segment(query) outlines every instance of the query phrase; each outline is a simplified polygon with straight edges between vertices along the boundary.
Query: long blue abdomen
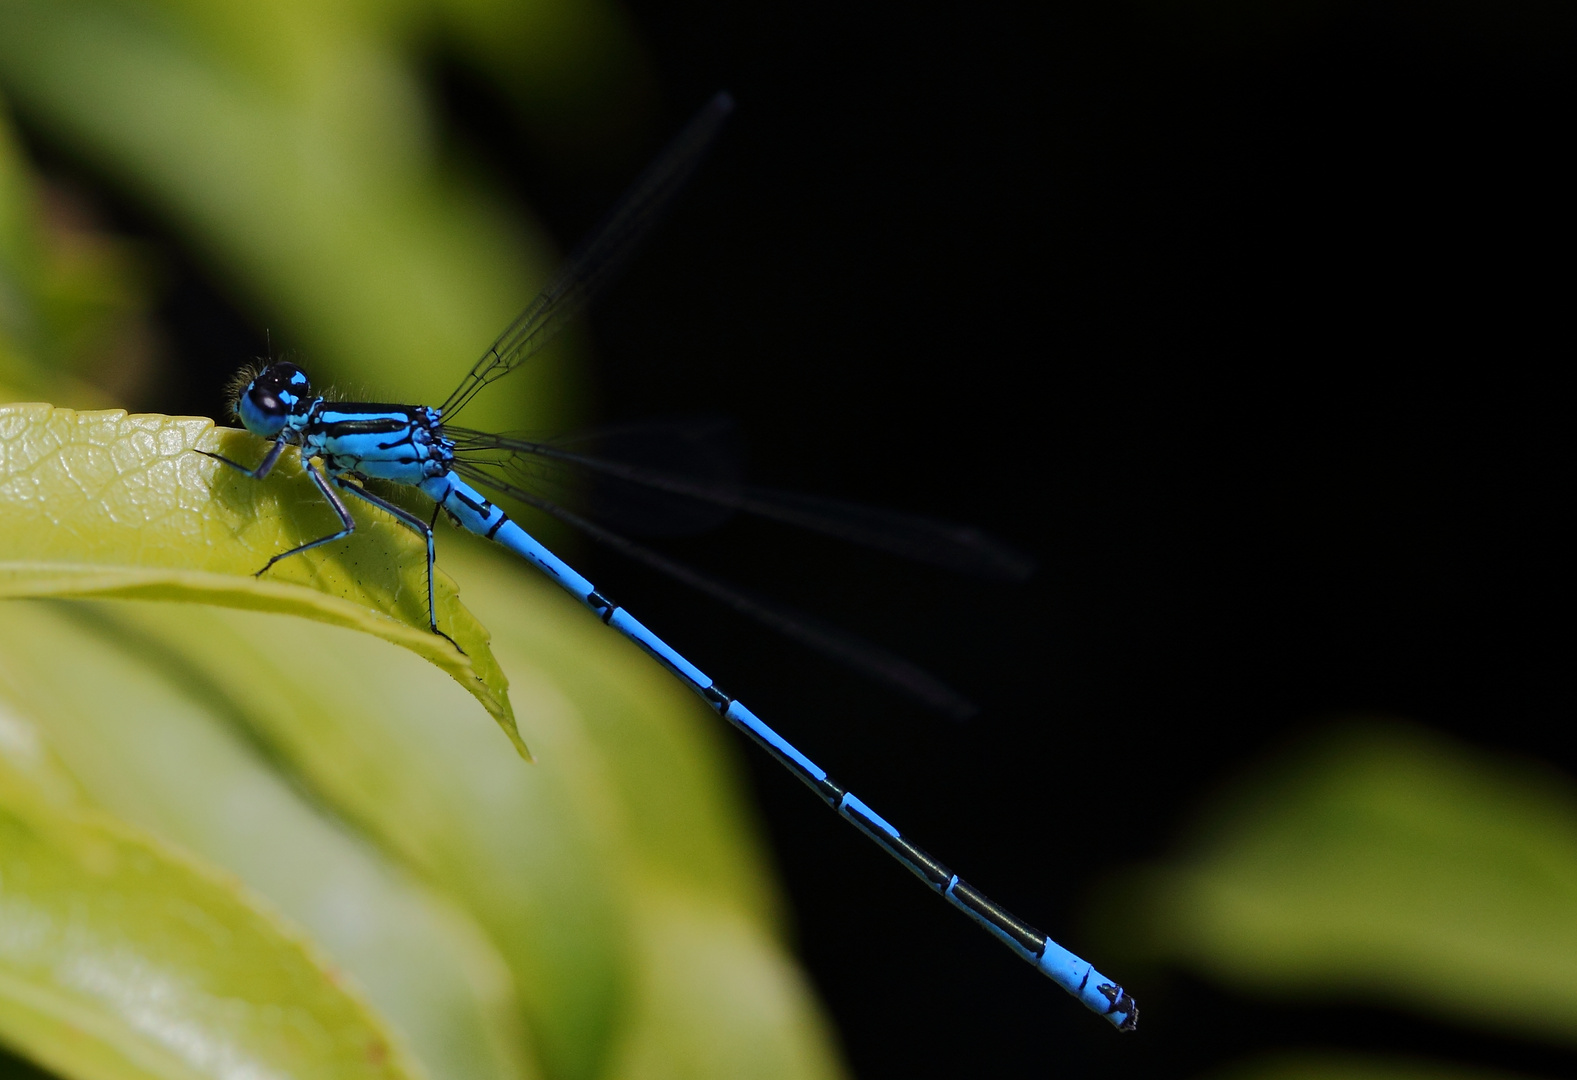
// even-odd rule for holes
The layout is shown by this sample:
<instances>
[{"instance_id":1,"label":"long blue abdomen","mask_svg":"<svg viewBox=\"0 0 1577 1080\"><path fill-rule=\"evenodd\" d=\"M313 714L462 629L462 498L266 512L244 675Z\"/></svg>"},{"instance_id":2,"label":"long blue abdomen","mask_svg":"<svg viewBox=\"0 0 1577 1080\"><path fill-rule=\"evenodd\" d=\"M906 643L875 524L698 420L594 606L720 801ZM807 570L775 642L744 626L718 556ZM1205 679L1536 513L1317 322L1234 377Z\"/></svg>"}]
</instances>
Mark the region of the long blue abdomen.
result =
<instances>
[{"instance_id":1,"label":"long blue abdomen","mask_svg":"<svg viewBox=\"0 0 1577 1080\"><path fill-rule=\"evenodd\" d=\"M1094 967L999 907L914 844L743 705L722 691L709 677L623 609L610 602L591 583L507 517L502 510L452 473L423 482L421 489L441 505L464 528L499 542L537 567L603 620L656 659L724 718L752 738L829 805L934 890L1058 984L1123 1031L1135 1028L1138 1008L1121 986L1101 975Z\"/></svg>"}]
</instances>

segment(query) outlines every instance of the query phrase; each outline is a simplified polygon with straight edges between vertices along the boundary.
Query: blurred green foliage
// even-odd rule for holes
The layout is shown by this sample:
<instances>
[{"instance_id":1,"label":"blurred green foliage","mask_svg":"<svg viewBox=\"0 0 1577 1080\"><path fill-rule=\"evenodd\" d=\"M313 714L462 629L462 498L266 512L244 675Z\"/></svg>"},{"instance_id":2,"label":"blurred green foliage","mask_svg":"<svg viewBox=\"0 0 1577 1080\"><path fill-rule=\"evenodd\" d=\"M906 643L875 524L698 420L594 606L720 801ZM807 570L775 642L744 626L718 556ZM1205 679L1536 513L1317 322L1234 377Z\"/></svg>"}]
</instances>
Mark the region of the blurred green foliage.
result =
<instances>
[{"instance_id":1,"label":"blurred green foliage","mask_svg":"<svg viewBox=\"0 0 1577 1080\"><path fill-rule=\"evenodd\" d=\"M781 942L780 908L716 720L645 657L509 556L446 530L440 556L476 617L470 659L479 672L489 648L539 764L524 764L463 685L391 644L413 628L411 540L365 516L354 543L309 556L268 584L249 578L251 548L313 526L311 493L293 469L250 491L222 483L202 458L182 453L201 423L31 410L0 417L0 576L7 596L80 596L96 573L106 595L198 599L181 570L231 582L205 597L228 608L138 600L6 599L0 626L0 1044L66 1078L383 1075L459 1078L819 1077L842 1073L825 1020ZM514 104L546 146L582 138L642 70L619 10L596 0L408 0L404 3L9 0L0 5L0 86L31 129L179 235L235 300L300 345L329 380L435 400L530 295L551 261L539 236L436 132L418 71L435 50L462 57ZM0 395L85 408L111 406L157 358L146 313L158 286L154 259L96 228L78 200L36 177L8 128L0 125ZM567 422L578 396L572 350L560 350L480 400L467 421L509 428ZM67 422L120 436L96 443L50 427ZM445 578L445 618L470 618Z\"/></svg>"},{"instance_id":2,"label":"blurred green foliage","mask_svg":"<svg viewBox=\"0 0 1577 1080\"><path fill-rule=\"evenodd\" d=\"M233 882L108 815L75 804L67 781L40 750L17 763L13 754L0 763L0 842L4 871L4 993L0 993L0 1031L41 1062L71 1076L187 1076L213 1072L243 1060L281 1075L334 1077L415 1076L391 1038L357 998L338 987L310 946L242 895ZM188 1046L140 1037L145 1030L184 1027ZM6 737L27 740L29 732L7 716Z\"/></svg>"},{"instance_id":3,"label":"blurred green foliage","mask_svg":"<svg viewBox=\"0 0 1577 1080\"><path fill-rule=\"evenodd\" d=\"M5 110L0 106L0 387L6 399L57 397L63 404L87 406L112 404L118 391L146 365L151 344L143 316L150 295L133 249L75 219L69 202L37 186L15 140Z\"/></svg>"},{"instance_id":4,"label":"blurred green foliage","mask_svg":"<svg viewBox=\"0 0 1577 1080\"><path fill-rule=\"evenodd\" d=\"M553 262L539 233L443 144L418 78L420 63L441 46L474 57L506 92L536 103L535 115L561 114L597 128L597 87L632 53L616 10L596 0L541 0L519 5L488 0L388 3L277 1L259 3L13 0L0 7L0 83L29 121L180 234L233 295L309 352L314 370L349 386L399 388L410 400L442 400L456 379L456 365L475 357L522 306ZM477 403L467 421L481 427L537 427L563 417L575 379L559 348ZM563 78L542 102L554 72Z\"/></svg>"},{"instance_id":5,"label":"blurred green foliage","mask_svg":"<svg viewBox=\"0 0 1577 1080\"><path fill-rule=\"evenodd\" d=\"M1457 1067L1436 1062L1414 1059L1304 1052L1287 1054L1253 1062L1219 1074L1219 1080L1520 1080L1512 1074L1498 1071Z\"/></svg>"},{"instance_id":6,"label":"blurred green foliage","mask_svg":"<svg viewBox=\"0 0 1577 1080\"><path fill-rule=\"evenodd\" d=\"M1173 860L1135 872L1112 887L1100 909L1126 922L1109 944L1140 959L1189 966L1241 994L1351 1001L1451 1020L1482 1029L1570 1044L1577 1039L1577 785L1535 763L1495 759L1419 729L1398 724L1343 724L1288 752L1217 798ZM1244 1067L1233 1077L1446 1079L1465 1075L1443 1064L1291 1057Z\"/></svg>"}]
</instances>

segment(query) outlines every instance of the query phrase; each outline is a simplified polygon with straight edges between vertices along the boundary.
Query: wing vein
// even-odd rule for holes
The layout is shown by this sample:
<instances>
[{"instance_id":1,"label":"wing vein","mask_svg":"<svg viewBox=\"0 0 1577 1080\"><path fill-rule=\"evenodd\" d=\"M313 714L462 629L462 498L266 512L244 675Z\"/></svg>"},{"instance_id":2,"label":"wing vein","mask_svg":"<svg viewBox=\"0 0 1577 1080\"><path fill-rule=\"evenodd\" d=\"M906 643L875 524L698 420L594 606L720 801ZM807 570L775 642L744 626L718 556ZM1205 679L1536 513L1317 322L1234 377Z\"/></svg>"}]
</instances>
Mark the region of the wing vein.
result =
<instances>
[{"instance_id":1,"label":"wing vein","mask_svg":"<svg viewBox=\"0 0 1577 1080\"><path fill-rule=\"evenodd\" d=\"M728 93L719 93L697 114L635 182L600 225L577 248L540 293L485 352L440 409L445 418L454 416L485 386L509 373L540 351L618 274L638 245L662 217L715 138L734 104Z\"/></svg>"}]
</instances>

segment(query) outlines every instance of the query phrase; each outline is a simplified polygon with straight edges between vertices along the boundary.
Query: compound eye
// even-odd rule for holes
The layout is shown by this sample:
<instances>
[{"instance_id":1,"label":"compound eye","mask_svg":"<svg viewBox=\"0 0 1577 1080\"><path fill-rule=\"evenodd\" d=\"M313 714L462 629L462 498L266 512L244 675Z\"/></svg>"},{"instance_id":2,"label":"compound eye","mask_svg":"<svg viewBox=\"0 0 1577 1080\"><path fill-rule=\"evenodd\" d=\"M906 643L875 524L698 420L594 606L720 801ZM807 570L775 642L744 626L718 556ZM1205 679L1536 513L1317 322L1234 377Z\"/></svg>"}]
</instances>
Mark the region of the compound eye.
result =
<instances>
[{"instance_id":1,"label":"compound eye","mask_svg":"<svg viewBox=\"0 0 1577 1080\"><path fill-rule=\"evenodd\" d=\"M254 381L241 397L237 412L244 426L253 433L268 438L276 437L284 429L290 409L272 389L259 385L259 381Z\"/></svg>"},{"instance_id":2,"label":"compound eye","mask_svg":"<svg viewBox=\"0 0 1577 1080\"><path fill-rule=\"evenodd\" d=\"M309 384L306 374L294 364L282 361L272 364L267 370L267 375L274 381L282 387L304 395L309 391Z\"/></svg>"},{"instance_id":3,"label":"compound eye","mask_svg":"<svg viewBox=\"0 0 1577 1080\"><path fill-rule=\"evenodd\" d=\"M277 395L262 387L254 386L247 395L254 411L261 416L268 417L283 417L288 410Z\"/></svg>"}]
</instances>

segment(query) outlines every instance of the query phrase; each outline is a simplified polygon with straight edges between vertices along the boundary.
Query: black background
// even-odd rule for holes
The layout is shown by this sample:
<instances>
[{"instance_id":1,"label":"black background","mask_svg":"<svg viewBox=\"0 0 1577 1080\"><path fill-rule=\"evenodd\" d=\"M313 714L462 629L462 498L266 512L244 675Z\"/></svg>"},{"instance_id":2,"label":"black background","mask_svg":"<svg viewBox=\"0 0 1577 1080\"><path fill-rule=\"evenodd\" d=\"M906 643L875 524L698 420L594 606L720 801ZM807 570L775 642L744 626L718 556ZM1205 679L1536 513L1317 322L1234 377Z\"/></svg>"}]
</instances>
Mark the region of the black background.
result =
<instances>
[{"instance_id":1,"label":"black background","mask_svg":"<svg viewBox=\"0 0 1577 1080\"><path fill-rule=\"evenodd\" d=\"M628 5L653 62L645 137L601 165L554 166L509 119L509 108L440 56L433 73L456 138L497 165L567 247L617 195L636 164L717 88L733 91L739 111L681 207L592 317L603 420L708 411L740 419L755 481L974 523L1034 554L1041 570L1023 586L975 583L743 522L663 549L882 643L927 666L982 706L965 724L930 715L611 557L588 551L591 575L900 827L1016 913L1084 952L1088 881L1166 850L1192 808L1218 783L1325 717L1367 712L1406 717L1472 741L1570 765L1565 514L1570 497L1571 145L1576 22L1566 4L1142 4L639 2ZM748 763L795 914L798 944L859 1076L1189 1076L1270 1046L1408 1051L1557 1076L1577 1071L1572 1055L1378 1011L1267 1004L1171 973L1128 984L1144 1009L1139 1033L1120 1037L937 900L760 755ZM196 385L212 396L255 332L193 277L173 287L163 316Z\"/></svg>"},{"instance_id":2,"label":"black background","mask_svg":"<svg viewBox=\"0 0 1577 1080\"><path fill-rule=\"evenodd\" d=\"M607 412L618 417L715 407L743 419L758 480L976 523L1035 554L1042 571L1024 587L983 586L741 526L676 550L732 579L759 585L912 656L981 702L983 714L961 727L927 715L606 561L626 603L662 613L662 626L875 807L1008 907L1080 951L1086 877L1163 851L1202 794L1292 736L1334 714L1385 713L1568 765L1564 553L1556 518L1570 491L1566 392L1571 325L1573 22L1553 5L1314 5L1276 14L1169 6L686 4L634 4L674 124L718 85L734 91L740 112L677 221L596 320ZM1186 1076L1274 1045L1378 1049L1570 1076L1577 1059L1379 1011L1268 1005L1177 976L1129 986L1146 1008L1139 1033L1118 1037L928 894L754 754L751 767L798 918L800 945L860 1076Z\"/></svg>"}]
</instances>

